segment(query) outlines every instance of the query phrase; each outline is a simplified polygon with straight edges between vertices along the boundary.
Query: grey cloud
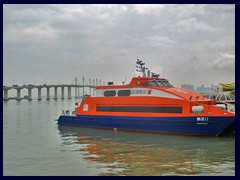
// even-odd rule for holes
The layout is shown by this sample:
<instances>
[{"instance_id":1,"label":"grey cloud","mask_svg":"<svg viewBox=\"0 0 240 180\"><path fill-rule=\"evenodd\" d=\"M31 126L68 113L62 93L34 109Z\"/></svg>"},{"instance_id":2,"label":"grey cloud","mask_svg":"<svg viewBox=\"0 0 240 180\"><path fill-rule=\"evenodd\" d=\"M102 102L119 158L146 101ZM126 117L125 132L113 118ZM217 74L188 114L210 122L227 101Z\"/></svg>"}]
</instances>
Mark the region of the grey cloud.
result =
<instances>
[{"instance_id":1,"label":"grey cloud","mask_svg":"<svg viewBox=\"0 0 240 180\"><path fill-rule=\"evenodd\" d=\"M19 44L26 43L46 43L55 39L58 38L60 31L52 27L45 23L43 23L33 26L26 26L22 24L16 25L14 27L10 27L7 31L4 32L4 37L3 35L4 41L4 42L9 43L21 43Z\"/></svg>"},{"instance_id":2,"label":"grey cloud","mask_svg":"<svg viewBox=\"0 0 240 180\"><path fill-rule=\"evenodd\" d=\"M150 37L146 37L145 40L148 41L144 44L147 44L149 46L158 47L158 46L162 47L169 46L173 45L175 42L167 37L165 36L148 36Z\"/></svg>"},{"instance_id":3,"label":"grey cloud","mask_svg":"<svg viewBox=\"0 0 240 180\"><path fill-rule=\"evenodd\" d=\"M210 68L217 69L231 70L234 71L235 63L235 56L234 54L222 53L214 60L208 64Z\"/></svg>"},{"instance_id":4,"label":"grey cloud","mask_svg":"<svg viewBox=\"0 0 240 180\"><path fill-rule=\"evenodd\" d=\"M180 18L189 18L197 15L201 15L202 16L206 14L206 10L205 9L206 5L202 4L190 4L188 5L172 5L172 8L170 9L171 13L176 13L176 16Z\"/></svg>"},{"instance_id":5,"label":"grey cloud","mask_svg":"<svg viewBox=\"0 0 240 180\"><path fill-rule=\"evenodd\" d=\"M212 27L205 23L201 21L196 21L198 20L194 17L188 19L182 20L181 21L177 23L177 27L181 28L180 29L180 31L184 31L188 32L197 30L198 31L216 32L217 30L217 29Z\"/></svg>"},{"instance_id":6,"label":"grey cloud","mask_svg":"<svg viewBox=\"0 0 240 180\"><path fill-rule=\"evenodd\" d=\"M91 78L100 78L106 81L109 80L121 83L134 69L137 56L145 61L148 67L157 73L157 71L164 72L165 76L178 86L182 83L214 83L218 81L216 77L221 77L223 68L214 68L217 63L227 65L222 62L221 58L226 58L224 54L235 55L235 5L229 5L133 5L113 5L109 4L103 5L78 5L4 5L3 51L4 83L8 84L15 78L20 84L23 80L41 82L45 79L57 82L72 79L76 76L83 76ZM223 75L230 79L234 79L235 75L229 71ZM233 69L236 64L229 62L228 67ZM202 77L203 72L208 78ZM11 65L18 64L17 68Z\"/></svg>"}]
</instances>

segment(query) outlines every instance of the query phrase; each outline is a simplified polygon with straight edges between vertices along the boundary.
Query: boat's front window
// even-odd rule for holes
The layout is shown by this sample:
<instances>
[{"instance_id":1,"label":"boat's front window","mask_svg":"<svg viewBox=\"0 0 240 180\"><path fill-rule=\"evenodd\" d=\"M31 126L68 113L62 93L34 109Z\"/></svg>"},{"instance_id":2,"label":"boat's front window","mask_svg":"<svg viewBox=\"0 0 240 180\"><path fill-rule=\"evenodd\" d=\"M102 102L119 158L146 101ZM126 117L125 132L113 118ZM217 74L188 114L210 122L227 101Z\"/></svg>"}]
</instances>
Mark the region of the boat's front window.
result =
<instances>
[{"instance_id":1,"label":"boat's front window","mask_svg":"<svg viewBox=\"0 0 240 180\"><path fill-rule=\"evenodd\" d=\"M143 86L150 86L149 82L145 82L144 81Z\"/></svg>"},{"instance_id":2,"label":"boat's front window","mask_svg":"<svg viewBox=\"0 0 240 180\"><path fill-rule=\"evenodd\" d=\"M153 86L158 87L158 83L155 81L150 81L150 84Z\"/></svg>"},{"instance_id":3,"label":"boat's front window","mask_svg":"<svg viewBox=\"0 0 240 180\"><path fill-rule=\"evenodd\" d=\"M161 81L156 81L159 87L163 87L167 86L165 82Z\"/></svg>"},{"instance_id":4,"label":"boat's front window","mask_svg":"<svg viewBox=\"0 0 240 180\"><path fill-rule=\"evenodd\" d=\"M172 85L167 81L160 81L152 80L154 81L150 81L151 85L155 86L156 87L172 87Z\"/></svg>"},{"instance_id":5,"label":"boat's front window","mask_svg":"<svg viewBox=\"0 0 240 180\"><path fill-rule=\"evenodd\" d=\"M174 86L169 83L169 82L165 82L167 83L169 87L173 87Z\"/></svg>"}]
</instances>

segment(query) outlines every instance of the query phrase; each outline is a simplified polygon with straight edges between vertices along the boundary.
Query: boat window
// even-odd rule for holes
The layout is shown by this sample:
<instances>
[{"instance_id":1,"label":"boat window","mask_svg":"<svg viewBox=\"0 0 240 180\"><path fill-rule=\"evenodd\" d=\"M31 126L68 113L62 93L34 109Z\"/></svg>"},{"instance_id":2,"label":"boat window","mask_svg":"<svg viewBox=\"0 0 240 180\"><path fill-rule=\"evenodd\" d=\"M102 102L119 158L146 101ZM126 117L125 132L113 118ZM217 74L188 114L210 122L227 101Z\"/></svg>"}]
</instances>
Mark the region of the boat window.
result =
<instances>
[{"instance_id":1,"label":"boat window","mask_svg":"<svg viewBox=\"0 0 240 180\"><path fill-rule=\"evenodd\" d=\"M116 95L116 91L114 90L108 90L110 91L105 91L104 94L104 96L108 97L109 96L115 96Z\"/></svg>"},{"instance_id":2,"label":"boat window","mask_svg":"<svg viewBox=\"0 0 240 180\"><path fill-rule=\"evenodd\" d=\"M165 81L161 81L162 86L167 87L168 85Z\"/></svg>"},{"instance_id":3,"label":"boat window","mask_svg":"<svg viewBox=\"0 0 240 180\"><path fill-rule=\"evenodd\" d=\"M169 83L169 82L165 82L167 83L169 87L173 87L174 86Z\"/></svg>"},{"instance_id":4,"label":"boat window","mask_svg":"<svg viewBox=\"0 0 240 180\"><path fill-rule=\"evenodd\" d=\"M97 106L97 111L108 112L129 112L140 113L138 112L145 113L182 113L182 107L180 106L168 107L160 106L162 107L156 106L152 106L154 107L148 106Z\"/></svg>"},{"instance_id":5,"label":"boat window","mask_svg":"<svg viewBox=\"0 0 240 180\"><path fill-rule=\"evenodd\" d=\"M84 104L83 107L83 111L88 111L88 104Z\"/></svg>"},{"instance_id":6,"label":"boat window","mask_svg":"<svg viewBox=\"0 0 240 180\"><path fill-rule=\"evenodd\" d=\"M118 96L130 96L131 95L131 91L129 90L119 90L118 92Z\"/></svg>"},{"instance_id":7,"label":"boat window","mask_svg":"<svg viewBox=\"0 0 240 180\"><path fill-rule=\"evenodd\" d=\"M144 82L143 86L150 86L149 82Z\"/></svg>"},{"instance_id":8,"label":"boat window","mask_svg":"<svg viewBox=\"0 0 240 180\"><path fill-rule=\"evenodd\" d=\"M158 87L158 83L157 85L156 81L150 81L151 85L152 85L156 87Z\"/></svg>"},{"instance_id":9,"label":"boat window","mask_svg":"<svg viewBox=\"0 0 240 180\"><path fill-rule=\"evenodd\" d=\"M160 81L156 81L156 83L157 83L159 87L165 87L166 86L164 82Z\"/></svg>"},{"instance_id":10,"label":"boat window","mask_svg":"<svg viewBox=\"0 0 240 180\"><path fill-rule=\"evenodd\" d=\"M142 84L140 82L136 82L136 86L140 86Z\"/></svg>"},{"instance_id":11,"label":"boat window","mask_svg":"<svg viewBox=\"0 0 240 180\"><path fill-rule=\"evenodd\" d=\"M157 81L153 80L155 81L150 81L151 85L155 86L156 87L172 87L172 85L167 81Z\"/></svg>"}]
</instances>

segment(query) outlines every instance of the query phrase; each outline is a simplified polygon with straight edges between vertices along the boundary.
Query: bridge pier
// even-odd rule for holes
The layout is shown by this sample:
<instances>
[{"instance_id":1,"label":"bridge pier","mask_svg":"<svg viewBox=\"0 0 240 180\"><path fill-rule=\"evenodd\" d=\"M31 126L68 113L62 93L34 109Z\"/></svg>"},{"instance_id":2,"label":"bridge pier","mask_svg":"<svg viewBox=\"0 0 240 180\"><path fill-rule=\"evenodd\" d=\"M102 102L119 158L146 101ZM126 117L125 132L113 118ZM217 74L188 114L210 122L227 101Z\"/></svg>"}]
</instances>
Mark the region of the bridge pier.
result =
<instances>
[{"instance_id":1,"label":"bridge pier","mask_svg":"<svg viewBox=\"0 0 240 180\"><path fill-rule=\"evenodd\" d=\"M61 93L62 91L61 96L62 101L64 98L65 100L64 95L64 86L61 87Z\"/></svg>"},{"instance_id":2,"label":"bridge pier","mask_svg":"<svg viewBox=\"0 0 240 180\"><path fill-rule=\"evenodd\" d=\"M50 99L50 87L47 87L46 89L47 93L47 97L46 100L49 101Z\"/></svg>"},{"instance_id":3,"label":"bridge pier","mask_svg":"<svg viewBox=\"0 0 240 180\"><path fill-rule=\"evenodd\" d=\"M68 99L72 99L71 94L71 88L72 87L68 86Z\"/></svg>"},{"instance_id":4,"label":"bridge pier","mask_svg":"<svg viewBox=\"0 0 240 180\"><path fill-rule=\"evenodd\" d=\"M54 87L54 98L53 99L57 100L58 99L57 96L57 87Z\"/></svg>"},{"instance_id":5,"label":"bridge pier","mask_svg":"<svg viewBox=\"0 0 240 180\"><path fill-rule=\"evenodd\" d=\"M4 89L4 97L3 101L9 101L8 94L8 89Z\"/></svg>"},{"instance_id":6,"label":"bridge pier","mask_svg":"<svg viewBox=\"0 0 240 180\"><path fill-rule=\"evenodd\" d=\"M28 88L28 101L31 101L32 99L32 88Z\"/></svg>"},{"instance_id":7,"label":"bridge pier","mask_svg":"<svg viewBox=\"0 0 240 180\"><path fill-rule=\"evenodd\" d=\"M77 99L77 90L79 90L79 88L77 88L77 77L75 77L75 97L73 98Z\"/></svg>"},{"instance_id":8,"label":"bridge pier","mask_svg":"<svg viewBox=\"0 0 240 180\"><path fill-rule=\"evenodd\" d=\"M38 87L38 99L36 100L41 101L42 100L41 95L41 87Z\"/></svg>"},{"instance_id":9,"label":"bridge pier","mask_svg":"<svg viewBox=\"0 0 240 180\"><path fill-rule=\"evenodd\" d=\"M19 88L15 89L17 90L17 98L16 99L17 101L21 101L22 100L21 95L21 89L23 88Z\"/></svg>"}]
</instances>

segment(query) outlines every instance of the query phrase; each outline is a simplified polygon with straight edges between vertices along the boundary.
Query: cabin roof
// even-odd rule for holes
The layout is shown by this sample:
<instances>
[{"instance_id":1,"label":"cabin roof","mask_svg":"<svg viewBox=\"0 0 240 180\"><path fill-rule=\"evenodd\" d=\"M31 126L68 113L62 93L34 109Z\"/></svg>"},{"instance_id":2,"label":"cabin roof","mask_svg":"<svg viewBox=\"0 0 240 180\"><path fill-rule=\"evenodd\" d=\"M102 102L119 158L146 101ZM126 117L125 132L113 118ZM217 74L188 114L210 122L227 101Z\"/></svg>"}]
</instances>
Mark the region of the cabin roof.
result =
<instances>
[{"instance_id":1,"label":"cabin roof","mask_svg":"<svg viewBox=\"0 0 240 180\"><path fill-rule=\"evenodd\" d=\"M130 83L125 85L111 85L101 86L97 86L96 89L106 89L121 88L126 88L135 87L137 82L143 83L146 82L153 80L165 80L169 81L168 80L163 78L149 77L143 77L137 76L139 77L133 77Z\"/></svg>"}]
</instances>

